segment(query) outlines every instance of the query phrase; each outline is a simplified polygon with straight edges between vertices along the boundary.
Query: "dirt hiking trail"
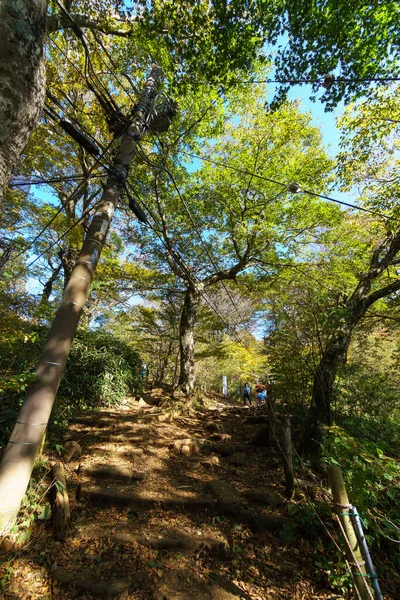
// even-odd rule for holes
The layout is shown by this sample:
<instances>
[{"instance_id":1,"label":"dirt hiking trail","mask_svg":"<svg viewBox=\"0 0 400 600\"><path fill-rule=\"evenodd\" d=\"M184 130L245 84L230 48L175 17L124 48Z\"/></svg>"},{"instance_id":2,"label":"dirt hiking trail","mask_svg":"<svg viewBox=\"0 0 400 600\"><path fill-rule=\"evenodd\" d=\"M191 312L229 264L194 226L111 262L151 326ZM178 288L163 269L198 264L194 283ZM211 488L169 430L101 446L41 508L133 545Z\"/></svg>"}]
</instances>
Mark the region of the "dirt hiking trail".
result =
<instances>
[{"instance_id":1,"label":"dirt hiking trail","mask_svg":"<svg viewBox=\"0 0 400 600\"><path fill-rule=\"evenodd\" d=\"M66 542L55 542L51 524L36 524L32 540L17 553L4 597L8 599L51 599L67 600L76 598L134 600L235 600L340 599L328 587L326 579L313 565L314 543L304 537L283 543L280 534L290 521L284 490L282 461L277 453L265 445L255 445L254 436L266 425L266 418L260 410L216 400L210 408L189 416L178 416L141 402L131 401L121 409L84 413L73 422L65 436L64 447L74 452L79 444L82 453L64 464L73 525Z\"/></svg>"}]
</instances>

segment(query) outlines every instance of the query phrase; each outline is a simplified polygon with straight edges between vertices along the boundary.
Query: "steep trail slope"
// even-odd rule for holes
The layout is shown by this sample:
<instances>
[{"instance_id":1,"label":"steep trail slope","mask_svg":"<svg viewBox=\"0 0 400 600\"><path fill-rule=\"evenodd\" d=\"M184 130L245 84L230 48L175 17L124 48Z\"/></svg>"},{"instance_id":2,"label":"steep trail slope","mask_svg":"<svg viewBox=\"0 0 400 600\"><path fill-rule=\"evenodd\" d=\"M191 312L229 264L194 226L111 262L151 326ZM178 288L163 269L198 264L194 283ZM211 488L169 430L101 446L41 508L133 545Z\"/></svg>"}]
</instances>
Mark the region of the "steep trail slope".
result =
<instances>
[{"instance_id":1,"label":"steep trail slope","mask_svg":"<svg viewBox=\"0 0 400 600\"><path fill-rule=\"evenodd\" d=\"M65 439L77 441L82 449L82 457L65 465L68 491L71 499L72 531L66 543L54 542L50 526L19 553L5 598L105 599L166 600L226 600L331 599L340 597L328 591L312 567L312 543L301 538L290 544L281 543L280 532L289 520L284 494L282 462L270 448L250 443L264 418L250 409L216 401L215 408L192 416L179 416L133 402L123 410L107 410L83 414L69 429ZM29 571L31 581L20 581L18 566Z\"/></svg>"}]
</instances>

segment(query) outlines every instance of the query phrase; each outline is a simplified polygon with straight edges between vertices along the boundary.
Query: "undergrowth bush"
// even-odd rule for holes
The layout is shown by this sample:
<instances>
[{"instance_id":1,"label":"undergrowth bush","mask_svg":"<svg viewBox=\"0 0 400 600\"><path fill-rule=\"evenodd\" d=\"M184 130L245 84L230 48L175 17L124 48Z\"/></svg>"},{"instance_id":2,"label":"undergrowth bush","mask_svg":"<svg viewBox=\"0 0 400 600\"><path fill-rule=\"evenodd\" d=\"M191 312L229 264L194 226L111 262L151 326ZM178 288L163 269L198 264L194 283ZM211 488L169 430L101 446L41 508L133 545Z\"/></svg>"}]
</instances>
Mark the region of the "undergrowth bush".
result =
<instances>
[{"instance_id":1,"label":"undergrowth bush","mask_svg":"<svg viewBox=\"0 0 400 600\"><path fill-rule=\"evenodd\" d=\"M141 360L138 353L124 343L107 333L96 331L79 331L75 337L59 389L50 424L56 428L62 427L65 421L75 409L95 409L104 406L116 406L128 393L133 393L141 387ZM0 341L0 445L3 446L7 439L20 407L24 399L26 389L35 378L34 371L49 331L44 328L22 332L12 337L3 337Z\"/></svg>"},{"instance_id":2,"label":"undergrowth bush","mask_svg":"<svg viewBox=\"0 0 400 600\"><path fill-rule=\"evenodd\" d=\"M330 427L323 448L324 461L341 466L350 502L356 507L363 520L367 541L374 555L379 557L378 571L381 577L385 575L395 590L400 591L400 519L398 509L400 501L400 464L398 460L387 455L386 452L390 449L392 454L398 454L398 448L388 447L390 432L396 438L398 434L388 423L388 436L381 422L382 430L375 429L375 438L372 440L371 420L359 419L358 429L352 420L353 431L348 431L338 426ZM368 430L371 435L365 435ZM353 435L357 431L358 435Z\"/></svg>"}]
</instances>

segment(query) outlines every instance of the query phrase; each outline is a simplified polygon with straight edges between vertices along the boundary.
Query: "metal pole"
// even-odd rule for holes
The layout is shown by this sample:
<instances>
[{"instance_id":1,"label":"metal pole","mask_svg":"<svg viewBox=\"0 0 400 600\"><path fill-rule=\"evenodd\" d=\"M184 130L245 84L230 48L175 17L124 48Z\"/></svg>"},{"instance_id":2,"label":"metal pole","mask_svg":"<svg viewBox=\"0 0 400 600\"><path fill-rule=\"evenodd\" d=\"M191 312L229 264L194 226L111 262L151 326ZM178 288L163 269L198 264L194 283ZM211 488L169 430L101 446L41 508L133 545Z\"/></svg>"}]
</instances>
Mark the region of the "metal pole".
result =
<instances>
[{"instance_id":1,"label":"metal pole","mask_svg":"<svg viewBox=\"0 0 400 600\"><path fill-rule=\"evenodd\" d=\"M0 532L6 532L14 520L29 482L38 450L44 436L61 378L89 291L92 280L111 221L125 183L136 145L146 131L146 119L161 76L161 69L154 65L144 87L133 117L132 122L123 138L115 158L99 205L87 233L78 259L66 288L63 299L57 313L46 344L40 358L36 372L38 381L28 390L25 401L22 406L0 466Z\"/></svg>"},{"instance_id":2,"label":"metal pole","mask_svg":"<svg viewBox=\"0 0 400 600\"><path fill-rule=\"evenodd\" d=\"M372 560L367 543L363 530L361 520L357 511L353 505L349 510L358 542L365 560L366 566L371 582L376 600L383 600L383 597L380 588L377 574L374 568Z\"/></svg>"}]
</instances>

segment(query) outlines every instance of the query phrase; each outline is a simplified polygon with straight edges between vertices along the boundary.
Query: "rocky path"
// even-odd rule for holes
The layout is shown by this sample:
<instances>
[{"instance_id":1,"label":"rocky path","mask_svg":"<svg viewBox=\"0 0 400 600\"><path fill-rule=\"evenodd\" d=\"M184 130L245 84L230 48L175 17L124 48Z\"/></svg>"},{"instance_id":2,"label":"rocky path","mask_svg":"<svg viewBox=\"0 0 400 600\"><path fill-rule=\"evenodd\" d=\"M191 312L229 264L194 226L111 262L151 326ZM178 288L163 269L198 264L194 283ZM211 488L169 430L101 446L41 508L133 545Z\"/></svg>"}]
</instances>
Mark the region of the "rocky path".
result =
<instances>
[{"instance_id":1,"label":"rocky path","mask_svg":"<svg viewBox=\"0 0 400 600\"><path fill-rule=\"evenodd\" d=\"M322 578L318 579L310 563L310 543L303 538L291 544L282 543L280 533L290 523L284 497L283 474L279 457L268 447L251 443L263 417L246 408L219 403L211 410L185 417L163 412L157 408L133 403L123 410L84 413L67 432L64 447L73 451L78 443L82 452L65 464L68 491L71 499L72 531L66 543L54 542L50 526L28 547L20 552L10 584L6 590L6 598L106 599L169 600L245 600L340 598L327 592ZM18 563L34 574L30 585L18 578Z\"/></svg>"}]
</instances>

